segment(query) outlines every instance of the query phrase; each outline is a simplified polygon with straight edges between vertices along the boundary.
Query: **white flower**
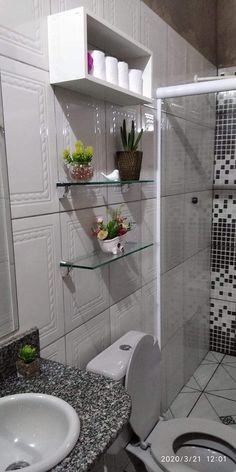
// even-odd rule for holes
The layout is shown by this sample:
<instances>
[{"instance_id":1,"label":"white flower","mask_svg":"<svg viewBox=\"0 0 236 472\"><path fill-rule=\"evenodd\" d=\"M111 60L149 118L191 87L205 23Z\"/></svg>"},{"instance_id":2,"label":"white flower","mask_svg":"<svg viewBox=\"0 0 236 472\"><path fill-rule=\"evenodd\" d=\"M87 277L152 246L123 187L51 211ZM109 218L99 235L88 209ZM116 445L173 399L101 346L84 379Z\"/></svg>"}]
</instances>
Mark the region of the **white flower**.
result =
<instances>
[{"instance_id":1,"label":"white flower","mask_svg":"<svg viewBox=\"0 0 236 472\"><path fill-rule=\"evenodd\" d=\"M96 220L98 224L102 224L103 222L103 217L97 217Z\"/></svg>"}]
</instances>

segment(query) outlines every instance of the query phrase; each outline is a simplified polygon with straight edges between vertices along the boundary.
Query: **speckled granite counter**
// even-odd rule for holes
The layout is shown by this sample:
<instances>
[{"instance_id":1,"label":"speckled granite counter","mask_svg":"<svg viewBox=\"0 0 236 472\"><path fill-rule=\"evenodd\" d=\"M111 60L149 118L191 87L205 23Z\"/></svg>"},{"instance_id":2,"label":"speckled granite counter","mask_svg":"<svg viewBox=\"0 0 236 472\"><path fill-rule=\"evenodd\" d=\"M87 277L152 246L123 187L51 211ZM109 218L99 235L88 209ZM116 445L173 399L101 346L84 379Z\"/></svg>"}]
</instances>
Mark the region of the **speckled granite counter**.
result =
<instances>
[{"instance_id":1,"label":"speckled granite counter","mask_svg":"<svg viewBox=\"0 0 236 472\"><path fill-rule=\"evenodd\" d=\"M95 464L101 456L112 443L122 428L128 421L130 413L131 404L129 396L123 387L119 384L94 374L69 367L47 360L41 360L41 373L39 377L32 379L19 379L15 376L11 376L0 383L0 396L28 392L34 392L51 394L63 399L73 406L79 415L81 423L81 430L79 439L75 447L69 455L59 464L51 470L54 472L77 472L90 470Z\"/></svg>"}]
</instances>

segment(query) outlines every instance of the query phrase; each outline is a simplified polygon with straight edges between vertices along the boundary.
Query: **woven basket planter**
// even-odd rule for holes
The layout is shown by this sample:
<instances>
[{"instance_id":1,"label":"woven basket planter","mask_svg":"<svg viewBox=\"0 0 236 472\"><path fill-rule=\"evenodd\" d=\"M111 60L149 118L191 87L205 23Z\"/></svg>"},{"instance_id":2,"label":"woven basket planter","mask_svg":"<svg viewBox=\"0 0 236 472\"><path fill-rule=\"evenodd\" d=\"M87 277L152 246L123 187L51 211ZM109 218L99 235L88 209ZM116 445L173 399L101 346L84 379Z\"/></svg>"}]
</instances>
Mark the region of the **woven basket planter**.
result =
<instances>
[{"instance_id":1,"label":"woven basket planter","mask_svg":"<svg viewBox=\"0 0 236 472\"><path fill-rule=\"evenodd\" d=\"M142 155L143 155L142 151L120 151L116 153L116 166L119 170L120 180L139 180L141 168L142 160Z\"/></svg>"}]
</instances>

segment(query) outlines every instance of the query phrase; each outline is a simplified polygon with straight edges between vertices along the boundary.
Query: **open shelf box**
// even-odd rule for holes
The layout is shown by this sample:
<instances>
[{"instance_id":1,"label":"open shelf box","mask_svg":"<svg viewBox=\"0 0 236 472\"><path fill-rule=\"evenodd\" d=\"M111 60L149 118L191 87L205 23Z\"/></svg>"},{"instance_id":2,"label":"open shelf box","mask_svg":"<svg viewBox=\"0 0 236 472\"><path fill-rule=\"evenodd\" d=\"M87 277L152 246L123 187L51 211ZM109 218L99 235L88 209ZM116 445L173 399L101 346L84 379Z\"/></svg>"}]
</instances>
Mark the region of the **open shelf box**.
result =
<instances>
[{"instance_id":1,"label":"open shelf box","mask_svg":"<svg viewBox=\"0 0 236 472\"><path fill-rule=\"evenodd\" d=\"M133 254L142 250L149 247L153 246L153 242L126 242L123 252L119 252L116 256L110 253L107 253L100 251L95 252L72 261L61 261L59 266L70 269L75 268L93 270L101 267L111 263L127 256Z\"/></svg>"},{"instance_id":2,"label":"open shelf box","mask_svg":"<svg viewBox=\"0 0 236 472\"><path fill-rule=\"evenodd\" d=\"M151 95L152 91L152 55L151 51L113 26L89 12L83 7L74 9L55 14L48 17L49 60L50 78L50 83L73 90L120 105L150 104L152 101ZM120 60L127 62L130 68L137 68L143 70L143 95L137 94L129 90L100 79L88 74L88 66L87 62L88 44L90 48L102 50L107 55L111 55Z\"/></svg>"}]
</instances>

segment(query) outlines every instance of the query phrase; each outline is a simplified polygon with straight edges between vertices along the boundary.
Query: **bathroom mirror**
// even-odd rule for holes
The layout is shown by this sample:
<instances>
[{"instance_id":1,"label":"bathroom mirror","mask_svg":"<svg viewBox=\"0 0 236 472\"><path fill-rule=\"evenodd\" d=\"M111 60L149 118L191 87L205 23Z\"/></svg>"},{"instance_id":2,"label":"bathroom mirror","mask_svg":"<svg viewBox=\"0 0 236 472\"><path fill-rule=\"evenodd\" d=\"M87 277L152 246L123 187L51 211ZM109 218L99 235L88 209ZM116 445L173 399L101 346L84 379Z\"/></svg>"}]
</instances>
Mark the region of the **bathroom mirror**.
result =
<instances>
[{"instance_id":1,"label":"bathroom mirror","mask_svg":"<svg viewBox=\"0 0 236 472\"><path fill-rule=\"evenodd\" d=\"M2 99L1 76L0 77L0 340L11 333L18 329L18 324L17 302L16 291L15 266L14 259L13 242L11 216L8 177L6 152L4 128L4 121Z\"/></svg>"}]
</instances>

